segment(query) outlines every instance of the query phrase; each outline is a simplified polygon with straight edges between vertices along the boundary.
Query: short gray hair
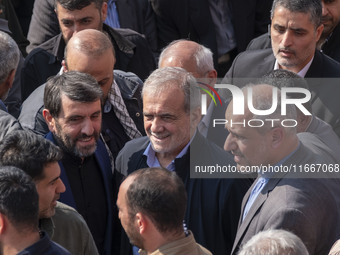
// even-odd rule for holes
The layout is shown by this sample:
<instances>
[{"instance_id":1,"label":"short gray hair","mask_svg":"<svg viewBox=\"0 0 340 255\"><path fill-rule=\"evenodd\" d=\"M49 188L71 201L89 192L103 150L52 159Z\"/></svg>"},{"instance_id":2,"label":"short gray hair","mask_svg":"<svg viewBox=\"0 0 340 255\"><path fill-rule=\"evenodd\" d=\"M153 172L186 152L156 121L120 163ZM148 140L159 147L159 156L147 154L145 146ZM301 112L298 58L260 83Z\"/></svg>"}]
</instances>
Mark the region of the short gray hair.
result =
<instances>
[{"instance_id":1,"label":"short gray hair","mask_svg":"<svg viewBox=\"0 0 340 255\"><path fill-rule=\"evenodd\" d=\"M202 45L197 43L197 49L194 53L193 56L195 60L196 64L197 72L198 73L202 75L209 71L214 70L213 55L212 51L208 48ZM169 45L164 48L161 53L159 59L158 66L161 66L160 65L164 59L165 58L171 56L173 46L178 43L187 41L189 40L184 39L180 39L178 40L172 41Z\"/></svg>"},{"instance_id":2,"label":"short gray hair","mask_svg":"<svg viewBox=\"0 0 340 255\"><path fill-rule=\"evenodd\" d=\"M2 84L6 79L12 70L18 69L17 68L20 56L20 52L18 47L16 43L7 33L0 31L0 84Z\"/></svg>"},{"instance_id":3,"label":"short gray hair","mask_svg":"<svg viewBox=\"0 0 340 255\"><path fill-rule=\"evenodd\" d=\"M190 109L194 109L200 106L201 98L201 94L195 78L188 72L182 68L178 67L163 67L155 70L147 79L144 84L142 91L142 95L144 98L145 93L157 94L167 90L172 87L176 86L182 90L185 96L184 109L186 113L190 113Z\"/></svg>"},{"instance_id":4,"label":"short gray hair","mask_svg":"<svg viewBox=\"0 0 340 255\"><path fill-rule=\"evenodd\" d=\"M249 241L242 246L240 251L239 251L238 255L307 255L309 254L306 247L300 238L294 234L285 230L279 229L271 229L264 231L260 232L252 237Z\"/></svg>"},{"instance_id":5,"label":"short gray hair","mask_svg":"<svg viewBox=\"0 0 340 255\"><path fill-rule=\"evenodd\" d=\"M296 13L301 13L310 14L310 19L313 24L314 24L315 28L319 27L321 25L322 11L322 7L321 0L274 0L273 3L271 11L271 19L273 18L274 14L276 8L281 6L287 9L291 12Z\"/></svg>"}]
</instances>

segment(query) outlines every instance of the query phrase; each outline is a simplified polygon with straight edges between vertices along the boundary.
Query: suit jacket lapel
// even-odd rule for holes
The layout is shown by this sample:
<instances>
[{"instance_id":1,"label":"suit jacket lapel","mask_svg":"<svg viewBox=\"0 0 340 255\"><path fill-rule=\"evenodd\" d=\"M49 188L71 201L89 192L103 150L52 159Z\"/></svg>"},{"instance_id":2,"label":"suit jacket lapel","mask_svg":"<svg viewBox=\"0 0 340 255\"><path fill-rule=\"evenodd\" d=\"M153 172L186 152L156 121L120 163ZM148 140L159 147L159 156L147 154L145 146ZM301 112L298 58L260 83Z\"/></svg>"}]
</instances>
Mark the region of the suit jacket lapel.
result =
<instances>
[{"instance_id":1,"label":"suit jacket lapel","mask_svg":"<svg viewBox=\"0 0 340 255\"><path fill-rule=\"evenodd\" d=\"M281 179L279 178L272 178L274 179L270 179L266 185L262 190L254 202L245 218L243 222L242 221L244 210L246 203L247 202L251 191L256 183L258 179L256 179L250 189L249 189L242 202L242 206L239 224L232 251L232 254L234 254L235 249L241 244L243 237L254 217L260 209L268 197L269 192L274 189L277 184Z\"/></svg>"}]
</instances>

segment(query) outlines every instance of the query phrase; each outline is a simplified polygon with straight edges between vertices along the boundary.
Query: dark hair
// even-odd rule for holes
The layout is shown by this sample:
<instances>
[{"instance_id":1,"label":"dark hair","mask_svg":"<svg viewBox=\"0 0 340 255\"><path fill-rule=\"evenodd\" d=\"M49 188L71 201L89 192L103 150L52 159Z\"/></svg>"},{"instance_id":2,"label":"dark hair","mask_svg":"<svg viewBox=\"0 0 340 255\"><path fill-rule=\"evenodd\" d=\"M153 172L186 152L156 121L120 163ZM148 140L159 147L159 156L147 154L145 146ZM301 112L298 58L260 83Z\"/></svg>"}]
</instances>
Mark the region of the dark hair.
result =
<instances>
[{"instance_id":1,"label":"dark hair","mask_svg":"<svg viewBox=\"0 0 340 255\"><path fill-rule=\"evenodd\" d=\"M186 191L183 183L176 173L162 168L145 168L132 173L129 177L136 177L130 185L126 193L126 198L129 216L131 219L135 217L136 213L141 212L147 215L152 221L160 232L164 233L170 231L183 231L183 221L186 208L187 198Z\"/></svg>"},{"instance_id":2,"label":"dark hair","mask_svg":"<svg viewBox=\"0 0 340 255\"><path fill-rule=\"evenodd\" d=\"M280 6L285 8L289 10L290 12L299 13L306 13L310 14L310 19L314 24L315 28L319 27L321 25L322 11L322 7L321 0L274 0L273 3L271 11L271 18L273 18L274 14L276 8Z\"/></svg>"},{"instance_id":3,"label":"dark hair","mask_svg":"<svg viewBox=\"0 0 340 255\"><path fill-rule=\"evenodd\" d=\"M15 167L6 166L4 167L0 167L0 213L6 216L11 223L18 231L31 230L38 230L38 219L39 209L38 194L35 185L30 177L21 170Z\"/></svg>"},{"instance_id":4,"label":"dark hair","mask_svg":"<svg viewBox=\"0 0 340 255\"><path fill-rule=\"evenodd\" d=\"M23 170L35 180L39 180L44 178L43 171L47 164L59 161L62 157L62 153L60 149L50 141L39 135L33 133L29 131L15 131L7 135L3 140L0 145L0 165L5 166L14 166L19 168Z\"/></svg>"},{"instance_id":5,"label":"dark hair","mask_svg":"<svg viewBox=\"0 0 340 255\"><path fill-rule=\"evenodd\" d=\"M283 87L288 87L303 88L309 90L309 87L305 79L301 77L297 74L293 72L287 70L281 69L277 69L279 70L274 70L260 78L257 83L260 84L266 84L271 85L280 89ZM312 112L312 106L310 101L307 102L303 104L306 109L310 112ZM296 93L288 93L287 96L289 98L299 98L300 94Z\"/></svg>"},{"instance_id":6,"label":"dark hair","mask_svg":"<svg viewBox=\"0 0 340 255\"><path fill-rule=\"evenodd\" d=\"M59 4L64 8L70 11L79 10L83 9L83 8L88 6L93 3L94 3L97 9L100 10L103 4L103 0L55 0L55 8L57 11L57 4Z\"/></svg>"},{"instance_id":7,"label":"dark hair","mask_svg":"<svg viewBox=\"0 0 340 255\"><path fill-rule=\"evenodd\" d=\"M98 100L102 100L103 93L100 87L97 82L92 76L88 74L75 71L70 71L51 78L47 81L44 93L44 104L46 109L48 109L52 117L58 117L61 110L61 96L64 95L73 101L88 103L94 102Z\"/></svg>"}]
</instances>

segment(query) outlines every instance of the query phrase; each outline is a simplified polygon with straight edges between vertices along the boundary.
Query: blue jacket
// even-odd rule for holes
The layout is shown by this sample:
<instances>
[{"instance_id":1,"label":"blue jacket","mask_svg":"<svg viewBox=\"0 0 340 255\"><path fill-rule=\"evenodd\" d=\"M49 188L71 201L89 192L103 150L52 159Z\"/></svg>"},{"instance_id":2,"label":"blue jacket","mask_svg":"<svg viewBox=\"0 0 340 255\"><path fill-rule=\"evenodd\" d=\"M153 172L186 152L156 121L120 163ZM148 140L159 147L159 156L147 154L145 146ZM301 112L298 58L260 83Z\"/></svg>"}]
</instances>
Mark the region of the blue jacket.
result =
<instances>
[{"instance_id":1,"label":"blue jacket","mask_svg":"<svg viewBox=\"0 0 340 255\"><path fill-rule=\"evenodd\" d=\"M113 183L112 168L111 164L110 159L105 146L101 140L98 140L97 144L97 148L94 154L96 160L100 168L103 179L106 196L108 212L107 210L107 226L105 238L105 254L111 254L112 249L113 225L113 210L114 206L113 201L115 200L111 196L113 188ZM64 167L59 160L59 165L61 169L61 175L60 177L64 184L66 188L65 192L61 194L59 201L68 205L76 209L76 204L74 199L69 181ZM56 142L51 131L46 136L46 138L56 144Z\"/></svg>"}]
</instances>

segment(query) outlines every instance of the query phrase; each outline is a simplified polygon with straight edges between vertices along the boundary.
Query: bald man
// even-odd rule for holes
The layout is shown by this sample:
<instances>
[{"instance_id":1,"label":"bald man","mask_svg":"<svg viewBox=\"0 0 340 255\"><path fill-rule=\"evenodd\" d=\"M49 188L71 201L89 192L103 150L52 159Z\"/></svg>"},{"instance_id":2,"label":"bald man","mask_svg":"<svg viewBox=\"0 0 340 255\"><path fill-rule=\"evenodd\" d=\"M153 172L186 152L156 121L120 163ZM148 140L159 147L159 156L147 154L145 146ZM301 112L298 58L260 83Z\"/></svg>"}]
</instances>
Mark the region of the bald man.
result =
<instances>
[{"instance_id":1,"label":"bald man","mask_svg":"<svg viewBox=\"0 0 340 255\"><path fill-rule=\"evenodd\" d=\"M225 149L233 154L238 170L243 171L251 169L259 173L257 178L244 197L242 203L240 220L232 251L232 254L237 254L239 248L258 232L270 229L285 229L294 233L304 242L310 254L327 254L337 237L340 225L339 210L336 204L336 195L339 191L338 185L334 185L333 179L319 179L312 173L307 171L308 167L318 164L324 164L328 166L335 166L335 161L328 155L321 151L315 152L298 139L294 125L281 125L285 119L296 119L296 108L292 105L287 105L287 115L281 115L280 93L278 93L278 106L274 112L268 115L258 115L251 112L245 103L244 114L234 114L234 100L229 105L225 115L228 122L226 124L229 134L225 142ZM269 85L246 86L243 90L245 99L252 88L252 102L255 109L260 110L271 109L274 87ZM299 173L302 165L305 174L297 176L298 173L281 170L296 169ZM321 174L317 177L327 177L327 174ZM274 119L278 121L271 122L266 119ZM277 170L270 171L270 166ZM323 233L327 233L326 237Z\"/></svg>"}]
</instances>

